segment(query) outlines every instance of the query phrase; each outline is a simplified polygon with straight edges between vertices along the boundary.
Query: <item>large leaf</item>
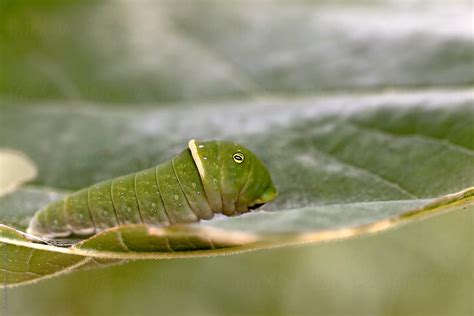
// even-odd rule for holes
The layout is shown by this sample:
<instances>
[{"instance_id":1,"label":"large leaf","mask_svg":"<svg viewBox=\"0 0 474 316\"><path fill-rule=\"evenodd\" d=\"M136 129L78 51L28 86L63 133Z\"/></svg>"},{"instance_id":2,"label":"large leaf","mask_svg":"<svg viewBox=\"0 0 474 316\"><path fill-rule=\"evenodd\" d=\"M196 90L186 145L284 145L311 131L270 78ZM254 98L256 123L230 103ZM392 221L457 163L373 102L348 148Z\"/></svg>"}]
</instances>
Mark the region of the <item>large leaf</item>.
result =
<instances>
[{"instance_id":1,"label":"large leaf","mask_svg":"<svg viewBox=\"0 0 474 316\"><path fill-rule=\"evenodd\" d=\"M472 205L470 210L461 210L419 221L380 234L363 236L342 241L250 252L236 256L223 256L207 258L191 258L184 260L138 260L117 267L73 273L29 286L8 289L8 314L13 315L115 315L261 315L444 315L468 316L472 308L473 281L470 273L473 269L472 252L474 209ZM33 306L24 303L25 299L34 302Z\"/></svg>"},{"instance_id":2,"label":"large leaf","mask_svg":"<svg viewBox=\"0 0 474 316\"><path fill-rule=\"evenodd\" d=\"M25 152L36 163L39 173L33 184L0 198L1 246L9 258L0 265L9 284L19 284L99 262L111 264L124 259L205 256L299 243L343 238L382 230L422 217L472 205L474 179L473 90L465 87L474 82L470 65L473 48L467 20L469 3L458 3L453 11L424 7L425 16L400 6L371 4L347 8L340 5L298 3L242 3L130 1L107 3L66 4L50 1L48 7L9 1L2 3L0 36L3 61L0 93L9 98L1 98L0 146ZM71 247L33 243L22 234L35 210L71 191L108 178L150 167L168 159L185 147L188 139L233 139L253 149L268 164L281 195L261 211L234 218L219 218L197 224L167 228L135 225L111 229ZM444 22L447 13L458 17L449 29L432 27ZM384 87L419 87L419 91L379 91ZM313 96L300 94L334 90L347 91ZM390 11L392 20L404 23L386 23L386 14ZM78 32L85 26L95 32ZM188 103L165 104L170 100ZM208 101L225 97L227 101ZM428 90L422 86L441 87Z\"/></svg>"},{"instance_id":3,"label":"large leaf","mask_svg":"<svg viewBox=\"0 0 474 316\"><path fill-rule=\"evenodd\" d=\"M15 145L32 157L45 157L36 161L45 174L40 173L35 187L21 189L4 197L0 205L3 223L11 226L2 228L2 241L16 248L8 252L30 254L33 248L43 252L52 251L69 260L69 255L122 259L182 257L241 252L247 250L354 236L364 233L379 231L416 218L471 205L474 198L474 190L468 188L474 184L472 128L473 111L471 94L467 93L430 93L405 95L401 101L398 94L354 98L340 97L293 101L281 101L263 105L241 103L227 106L219 111L203 105L197 115L193 107L183 107L178 111L143 107L132 112L125 108L105 108L89 105L86 110L74 110L60 106L23 107L15 108L5 105L5 120L2 124L8 147ZM261 211L234 218L220 218L196 224L165 228L135 225L107 230L87 240L66 248L29 242L15 229L24 230L33 213L48 202L66 193L38 186L54 186L73 189L122 173L148 167L166 159L181 149L191 135L206 138L212 137L237 139L257 151L268 164L280 193L279 198ZM14 126L26 125L33 112L40 123L31 125L29 129L9 135ZM54 136L55 121L64 124L61 135ZM52 149L59 154L52 160L47 158ZM225 117L232 117L237 126L230 126ZM467 189L451 197L445 194ZM172 113L174 121L163 119ZM64 267L76 266L76 261L72 261ZM116 135L116 142L110 143L112 135ZM27 265L19 271L29 272ZM12 283L24 279L12 278ZM152 135L159 135L159 141Z\"/></svg>"}]
</instances>

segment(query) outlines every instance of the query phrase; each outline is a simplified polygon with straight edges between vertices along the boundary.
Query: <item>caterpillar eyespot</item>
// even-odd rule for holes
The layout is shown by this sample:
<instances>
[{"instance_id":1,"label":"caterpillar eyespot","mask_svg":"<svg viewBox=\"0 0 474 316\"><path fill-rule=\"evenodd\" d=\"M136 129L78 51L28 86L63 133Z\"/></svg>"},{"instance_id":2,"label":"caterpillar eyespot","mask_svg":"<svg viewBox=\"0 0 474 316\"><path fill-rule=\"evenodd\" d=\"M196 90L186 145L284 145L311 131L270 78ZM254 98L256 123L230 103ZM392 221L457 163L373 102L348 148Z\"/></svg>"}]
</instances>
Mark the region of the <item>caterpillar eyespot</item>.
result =
<instances>
[{"instance_id":1,"label":"caterpillar eyespot","mask_svg":"<svg viewBox=\"0 0 474 316\"><path fill-rule=\"evenodd\" d=\"M239 152L235 153L234 152L233 157L232 155L234 161L239 164L243 163L245 158L243 154Z\"/></svg>"},{"instance_id":2,"label":"caterpillar eyespot","mask_svg":"<svg viewBox=\"0 0 474 316\"><path fill-rule=\"evenodd\" d=\"M98 183L71 194L60 200L54 201L35 213L29 224L27 233L44 238L63 238L73 236L87 237L109 228L129 224L142 224L162 226L194 222L204 219L210 219L217 213L233 216L248 212L272 200L278 195L268 170L257 156L241 145L225 141L214 141L202 142L191 139L188 143L188 147L175 157L155 167Z\"/></svg>"}]
</instances>

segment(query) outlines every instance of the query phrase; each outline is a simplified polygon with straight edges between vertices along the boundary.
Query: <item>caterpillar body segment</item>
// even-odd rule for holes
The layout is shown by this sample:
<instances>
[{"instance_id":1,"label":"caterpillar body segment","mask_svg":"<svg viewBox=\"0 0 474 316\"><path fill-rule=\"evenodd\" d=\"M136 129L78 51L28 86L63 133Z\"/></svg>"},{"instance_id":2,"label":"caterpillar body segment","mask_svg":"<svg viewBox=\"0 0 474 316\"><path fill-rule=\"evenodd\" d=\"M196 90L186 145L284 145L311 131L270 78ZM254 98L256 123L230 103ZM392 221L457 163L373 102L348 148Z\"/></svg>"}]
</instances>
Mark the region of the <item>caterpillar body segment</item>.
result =
<instances>
[{"instance_id":1,"label":"caterpillar body segment","mask_svg":"<svg viewBox=\"0 0 474 316\"><path fill-rule=\"evenodd\" d=\"M158 188L156 177L156 167L135 173L135 190L139 208L141 211L143 222L150 225L157 225L161 224L169 226L170 222L164 206L161 194Z\"/></svg>"},{"instance_id":2,"label":"caterpillar body segment","mask_svg":"<svg viewBox=\"0 0 474 316\"><path fill-rule=\"evenodd\" d=\"M98 183L69 195L62 199L51 203L36 213L30 222L27 233L47 238L63 238L71 236L90 236L109 228L127 224L170 225L194 222L204 219L210 219L216 213L232 216L247 212L275 198L277 193L267 169L255 155L243 146L231 142L221 141L200 142L191 139L186 149L172 159L155 167Z\"/></svg>"},{"instance_id":3,"label":"caterpillar body segment","mask_svg":"<svg viewBox=\"0 0 474 316\"><path fill-rule=\"evenodd\" d=\"M167 161L156 168L156 177L158 182L158 186L161 193L164 206L171 224L193 222L197 221L199 219L192 209L187 201L186 197L174 172L174 169L171 161Z\"/></svg>"},{"instance_id":4,"label":"caterpillar body segment","mask_svg":"<svg viewBox=\"0 0 474 316\"><path fill-rule=\"evenodd\" d=\"M196 215L201 219L211 219L214 214L208 200L197 168L189 149L183 151L180 155L176 156L172 161L173 168L181 188L186 197L188 203Z\"/></svg>"},{"instance_id":5,"label":"caterpillar body segment","mask_svg":"<svg viewBox=\"0 0 474 316\"><path fill-rule=\"evenodd\" d=\"M114 204L112 200L112 191L111 189L113 180L107 180L91 186L88 189L88 205L90 212L91 216L94 221L96 231L100 231L106 229L110 227L118 226L120 224L118 214L116 213Z\"/></svg>"}]
</instances>

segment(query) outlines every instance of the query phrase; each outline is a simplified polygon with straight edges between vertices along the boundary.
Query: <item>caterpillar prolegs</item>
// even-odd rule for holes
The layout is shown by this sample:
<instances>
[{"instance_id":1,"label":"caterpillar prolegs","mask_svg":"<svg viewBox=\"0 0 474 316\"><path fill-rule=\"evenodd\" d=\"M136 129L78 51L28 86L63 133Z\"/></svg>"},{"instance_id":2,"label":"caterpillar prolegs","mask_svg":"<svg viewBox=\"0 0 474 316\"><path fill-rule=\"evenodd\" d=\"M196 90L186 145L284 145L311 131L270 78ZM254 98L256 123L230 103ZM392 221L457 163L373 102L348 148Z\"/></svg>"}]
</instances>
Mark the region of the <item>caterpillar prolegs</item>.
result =
<instances>
[{"instance_id":1,"label":"caterpillar prolegs","mask_svg":"<svg viewBox=\"0 0 474 316\"><path fill-rule=\"evenodd\" d=\"M73 193L44 207L36 213L30 222L27 233L47 238L62 238L72 236L90 236L108 228L129 224L170 225L194 222L204 219L210 219L216 213L232 216L248 212L274 199L277 193L268 170L257 156L241 145L226 141L214 141L202 142L190 140L186 149L172 159L152 168L101 182Z\"/></svg>"}]
</instances>

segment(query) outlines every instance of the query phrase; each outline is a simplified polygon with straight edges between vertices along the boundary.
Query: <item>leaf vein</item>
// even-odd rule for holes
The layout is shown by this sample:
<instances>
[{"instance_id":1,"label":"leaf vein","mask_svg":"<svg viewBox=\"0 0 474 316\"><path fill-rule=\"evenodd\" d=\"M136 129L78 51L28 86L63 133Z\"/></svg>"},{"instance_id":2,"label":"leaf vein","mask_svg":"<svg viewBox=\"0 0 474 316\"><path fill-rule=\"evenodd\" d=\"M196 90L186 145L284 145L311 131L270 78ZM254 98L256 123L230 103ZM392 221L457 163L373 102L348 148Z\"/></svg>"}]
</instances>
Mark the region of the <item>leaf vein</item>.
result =
<instances>
[{"instance_id":1,"label":"leaf vein","mask_svg":"<svg viewBox=\"0 0 474 316\"><path fill-rule=\"evenodd\" d=\"M410 197L410 198L419 199L419 197L405 189L400 184L395 182L392 180L388 179L377 173L368 169L362 168L354 164L340 159L330 152L326 152L316 148L313 146L309 146L313 150L331 159L336 162L354 170L361 172L389 186Z\"/></svg>"},{"instance_id":2,"label":"leaf vein","mask_svg":"<svg viewBox=\"0 0 474 316\"><path fill-rule=\"evenodd\" d=\"M391 131L384 130L380 128L363 126L354 122L355 121L351 121L347 123L357 129L362 130L368 131L392 137L396 137L407 138L409 137L413 138L417 138L423 141L443 145L452 149L453 150L461 152L467 155L474 156L474 150L470 149L469 147L453 143L445 138L439 138L426 135L422 134L406 134L398 133Z\"/></svg>"},{"instance_id":3,"label":"leaf vein","mask_svg":"<svg viewBox=\"0 0 474 316\"><path fill-rule=\"evenodd\" d=\"M119 244L125 251L130 252L131 252L131 251L127 245L126 244L123 238L121 233L117 231L116 233L117 239L117 240Z\"/></svg>"},{"instance_id":4,"label":"leaf vein","mask_svg":"<svg viewBox=\"0 0 474 316\"><path fill-rule=\"evenodd\" d=\"M42 277L43 275L34 272L28 271L12 271L7 269L1 268L0 267L0 271L4 273L16 274L25 275L23 274L31 275L37 277Z\"/></svg>"}]
</instances>

